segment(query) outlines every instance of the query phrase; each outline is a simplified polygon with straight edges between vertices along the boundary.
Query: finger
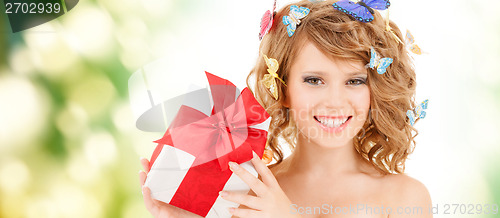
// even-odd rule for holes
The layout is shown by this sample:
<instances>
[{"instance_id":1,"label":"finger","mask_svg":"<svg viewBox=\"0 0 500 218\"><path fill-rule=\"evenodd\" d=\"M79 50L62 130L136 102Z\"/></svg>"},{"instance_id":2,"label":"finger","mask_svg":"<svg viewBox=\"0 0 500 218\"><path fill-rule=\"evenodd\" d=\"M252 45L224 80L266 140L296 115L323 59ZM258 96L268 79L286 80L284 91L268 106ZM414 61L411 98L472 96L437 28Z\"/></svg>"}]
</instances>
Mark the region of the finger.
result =
<instances>
[{"instance_id":1,"label":"finger","mask_svg":"<svg viewBox=\"0 0 500 218\"><path fill-rule=\"evenodd\" d=\"M260 217L259 212L259 211L254 210L250 209L234 208L229 208L229 212L233 215L239 217L243 217L245 218L250 217Z\"/></svg>"},{"instance_id":2,"label":"finger","mask_svg":"<svg viewBox=\"0 0 500 218\"><path fill-rule=\"evenodd\" d=\"M251 160L251 161L259 175L261 176L263 183L270 187L274 187L279 186L279 184L274 176L271 171L263 162L257 155L254 151L253 153L253 157Z\"/></svg>"},{"instance_id":3,"label":"finger","mask_svg":"<svg viewBox=\"0 0 500 218\"><path fill-rule=\"evenodd\" d=\"M146 173L149 173L150 169L149 164L150 166L149 160L145 158L141 157L143 158L140 158L140 161L143 168Z\"/></svg>"},{"instance_id":4,"label":"finger","mask_svg":"<svg viewBox=\"0 0 500 218\"><path fill-rule=\"evenodd\" d=\"M264 196L267 192L267 188L265 184L238 164L234 162L229 162L229 164L231 171L235 174L241 179L259 196Z\"/></svg>"},{"instance_id":5,"label":"finger","mask_svg":"<svg viewBox=\"0 0 500 218\"><path fill-rule=\"evenodd\" d=\"M146 208L150 213L154 215L159 213L159 208L154 202L151 196L150 188L144 187L142 189L144 203L146 207Z\"/></svg>"},{"instance_id":6,"label":"finger","mask_svg":"<svg viewBox=\"0 0 500 218\"><path fill-rule=\"evenodd\" d=\"M264 209L264 207L261 202L260 198L254 196L232 192L226 191L222 191L218 193L220 194L220 195L223 199L237 203L241 205L244 205L248 207L253 209L260 210Z\"/></svg>"},{"instance_id":7,"label":"finger","mask_svg":"<svg viewBox=\"0 0 500 218\"><path fill-rule=\"evenodd\" d=\"M147 176L147 174L143 171L139 171L139 175L140 183L141 187L144 186Z\"/></svg>"}]
</instances>

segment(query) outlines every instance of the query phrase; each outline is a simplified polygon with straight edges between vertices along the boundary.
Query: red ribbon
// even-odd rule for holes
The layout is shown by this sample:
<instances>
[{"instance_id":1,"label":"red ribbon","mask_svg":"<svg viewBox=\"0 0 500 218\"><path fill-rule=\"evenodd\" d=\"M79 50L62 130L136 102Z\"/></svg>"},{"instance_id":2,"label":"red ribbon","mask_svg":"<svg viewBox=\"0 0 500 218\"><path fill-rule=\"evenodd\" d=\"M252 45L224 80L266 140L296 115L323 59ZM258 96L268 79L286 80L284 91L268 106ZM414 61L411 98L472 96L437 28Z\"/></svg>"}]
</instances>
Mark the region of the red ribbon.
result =
<instances>
[{"instance_id":1,"label":"red ribbon","mask_svg":"<svg viewBox=\"0 0 500 218\"><path fill-rule=\"evenodd\" d=\"M151 159L151 167L164 145L169 145L182 150L196 157L194 162L171 200L170 204L192 212L202 216L206 216L218 196L218 192L222 189L232 173L228 168L228 162L232 161L240 164L249 161L252 157L252 151L256 152L260 158L262 156L267 138L267 131L249 127L262 123L270 117L265 110L256 100L248 88L245 88L235 101L236 88L231 82L206 72L210 86L214 105L211 117L193 108L182 105L176 117L169 127L162 139L155 141L159 144L155 150Z\"/></svg>"}]
</instances>

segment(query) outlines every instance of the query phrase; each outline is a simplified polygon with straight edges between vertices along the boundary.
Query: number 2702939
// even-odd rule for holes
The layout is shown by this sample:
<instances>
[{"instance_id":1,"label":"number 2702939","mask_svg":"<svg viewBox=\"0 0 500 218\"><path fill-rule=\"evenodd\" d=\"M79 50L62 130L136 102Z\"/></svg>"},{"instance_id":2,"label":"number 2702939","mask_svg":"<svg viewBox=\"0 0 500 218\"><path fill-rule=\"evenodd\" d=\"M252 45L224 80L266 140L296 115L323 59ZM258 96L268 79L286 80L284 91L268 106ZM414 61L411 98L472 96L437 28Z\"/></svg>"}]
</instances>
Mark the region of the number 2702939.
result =
<instances>
[{"instance_id":1,"label":"number 2702939","mask_svg":"<svg viewBox=\"0 0 500 218\"><path fill-rule=\"evenodd\" d=\"M5 4L6 12L4 13L10 14L14 13L15 14L47 14L54 13L58 14L61 10L61 4L59 3L28 3L24 2L22 3L7 3Z\"/></svg>"}]
</instances>

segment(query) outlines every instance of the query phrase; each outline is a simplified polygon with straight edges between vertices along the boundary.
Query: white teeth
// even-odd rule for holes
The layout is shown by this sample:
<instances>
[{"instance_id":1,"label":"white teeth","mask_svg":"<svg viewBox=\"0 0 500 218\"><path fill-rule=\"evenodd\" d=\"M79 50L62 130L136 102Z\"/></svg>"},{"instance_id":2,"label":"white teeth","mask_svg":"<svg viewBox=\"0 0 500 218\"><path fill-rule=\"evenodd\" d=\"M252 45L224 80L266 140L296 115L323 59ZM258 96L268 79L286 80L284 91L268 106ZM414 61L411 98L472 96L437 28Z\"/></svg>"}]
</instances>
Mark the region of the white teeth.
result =
<instances>
[{"instance_id":1,"label":"white teeth","mask_svg":"<svg viewBox=\"0 0 500 218\"><path fill-rule=\"evenodd\" d=\"M319 118L317 119L321 122L320 123L326 126L331 128L335 128L340 126L346 122L348 118L342 119L333 119L323 118Z\"/></svg>"}]
</instances>

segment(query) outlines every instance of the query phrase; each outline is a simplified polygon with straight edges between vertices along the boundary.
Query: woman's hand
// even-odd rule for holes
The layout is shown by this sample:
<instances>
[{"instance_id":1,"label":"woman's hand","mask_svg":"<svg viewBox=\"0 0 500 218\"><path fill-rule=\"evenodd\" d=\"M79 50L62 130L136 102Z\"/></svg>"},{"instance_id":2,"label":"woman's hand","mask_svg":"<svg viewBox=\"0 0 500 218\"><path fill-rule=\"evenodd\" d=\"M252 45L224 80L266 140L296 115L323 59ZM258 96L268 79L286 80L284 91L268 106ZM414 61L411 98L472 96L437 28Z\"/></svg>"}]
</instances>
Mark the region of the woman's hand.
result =
<instances>
[{"instance_id":1,"label":"woman's hand","mask_svg":"<svg viewBox=\"0 0 500 218\"><path fill-rule=\"evenodd\" d=\"M242 194L233 192L223 191L220 192L220 196L225 199L246 206L251 209L235 208L229 208L230 213L235 216L242 217L272 218L279 217L301 217L297 214L292 214L290 210L291 202L282 190L274 176L267 166L262 162L258 156L254 152L254 156L251 160L256 170L261 177L262 181L255 177L247 171L244 168L233 162L229 162L230 169L246 183L257 196Z\"/></svg>"},{"instance_id":2,"label":"woman's hand","mask_svg":"<svg viewBox=\"0 0 500 218\"><path fill-rule=\"evenodd\" d=\"M150 169L149 166L149 162L145 157L140 160L144 170L139 172L140 184L141 184L144 202L147 209L154 217L161 218L193 217L200 218L201 216L179 208L165 203L154 199L152 199L150 189L144 186L145 180L146 182L147 172L148 174Z\"/></svg>"}]
</instances>

